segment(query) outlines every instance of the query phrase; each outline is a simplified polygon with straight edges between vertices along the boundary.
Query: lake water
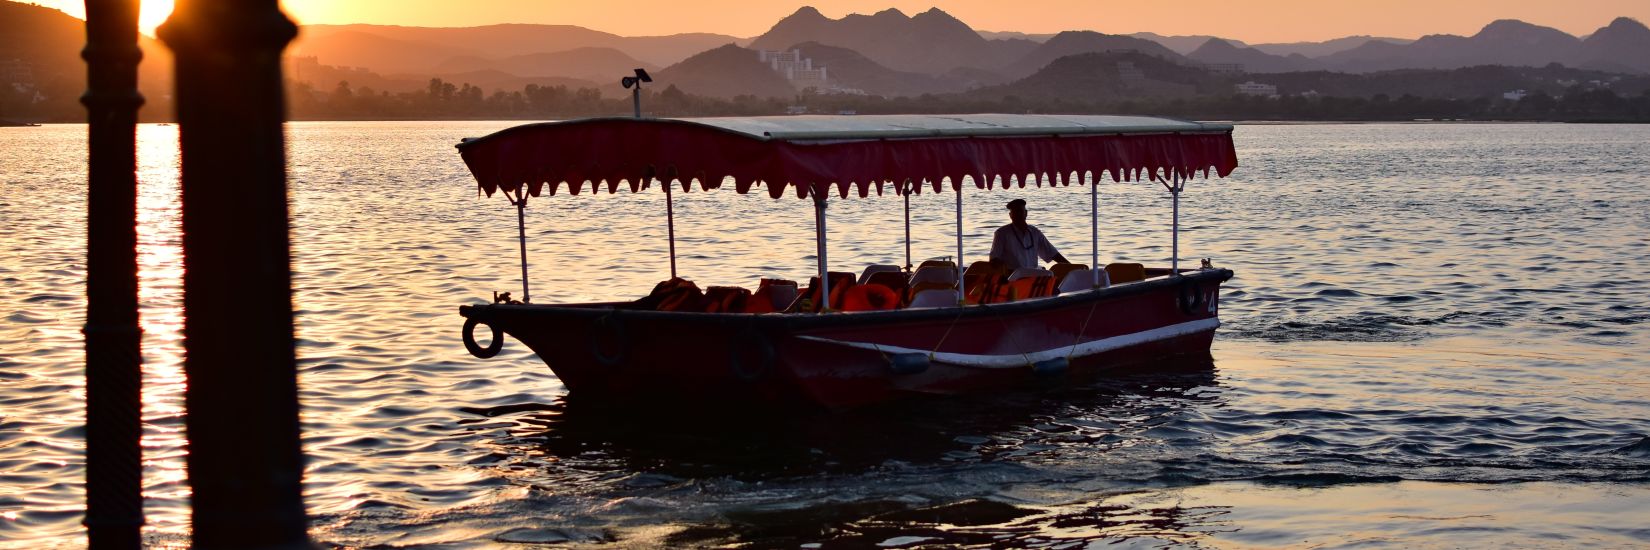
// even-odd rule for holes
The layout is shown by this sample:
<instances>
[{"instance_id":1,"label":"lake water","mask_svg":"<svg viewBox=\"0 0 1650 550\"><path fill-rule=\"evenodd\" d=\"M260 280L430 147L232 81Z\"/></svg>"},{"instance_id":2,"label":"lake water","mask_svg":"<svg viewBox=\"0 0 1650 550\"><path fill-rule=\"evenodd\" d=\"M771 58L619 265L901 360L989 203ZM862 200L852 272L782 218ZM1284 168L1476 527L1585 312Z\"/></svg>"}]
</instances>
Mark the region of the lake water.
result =
<instances>
[{"instance_id":1,"label":"lake water","mask_svg":"<svg viewBox=\"0 0 1650 550\"><path fill-rule=\"evenodd\" d=\"M460 345L457 306L519 289L514 212L501 197L481 198L451 145L513 124L504 122L293 123L288 131L307 499L316 540L345 546L461 548L564 543L603 546L905 547L967 545L1021 547L1525 546L1644 547L1650 542L1650 284L1638 271L1650 261L1650 127L1562 125L1360 125L1240 126L1235 135L1242 165L1230 179L1191 182L1183 199L1183 256L1233 268L1211 363L1163 372L1129 372L1037 391L911 404L819 418L687 420L692 415L612 416L566 405L564 388L542 363L513 340L492 360L472 359ZM0 128L0 547L82 546L83 466L84 127ZM188 514L183 452L176 127L141 126L140 240L145 370L145 473L149 542L160 547L186 545ZM527 213L536 302L636 298L668 274L661 193L535 199ZM805 277L813 270L812 210L806 201L718 191L676 195L681 272L700 284L753 284L759 276ZM966 255L983 256L1010 197L1030 200L1031 218L1074 262L1089 257L1087 188L965 192ZM1101 261L1168 262L1169 195L1154 183L1102 183ZM832 202L830 258L838 269L904 261L899 199L873 197ZM954 253L952 197L927 193L912 200L916 259Z\"/></svg>"}]
</instances>

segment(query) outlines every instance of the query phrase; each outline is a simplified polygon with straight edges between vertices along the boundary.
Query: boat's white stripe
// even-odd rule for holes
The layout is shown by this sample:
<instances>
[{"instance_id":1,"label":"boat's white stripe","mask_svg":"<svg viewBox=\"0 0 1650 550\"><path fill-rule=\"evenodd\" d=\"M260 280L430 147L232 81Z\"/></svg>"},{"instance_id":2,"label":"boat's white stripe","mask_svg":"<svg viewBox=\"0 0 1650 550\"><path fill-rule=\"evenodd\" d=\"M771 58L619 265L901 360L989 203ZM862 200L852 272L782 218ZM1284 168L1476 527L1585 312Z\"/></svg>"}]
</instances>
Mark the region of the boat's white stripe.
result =
<instances>
[{"instance_id":1,"label":"boat's white stripe","mask_svg":"<svg viewBox=\"0 0 1650 550\"><path fill-rule=\"evenodd\" d=\"M995 355L942 352L932 352L932 361L963 366L987 368L1011 368L1024 367L1041 361L1062 357L1081 357L1145 343L1169 339L1214 330L1220 326L1218 317L1193 321L1087 342L1028 353ZM813 336L798 336L803 339L895 354L910 353L930 354L929 350L916 349L864 342L845 341Z\"/></svg>"}]
</instances>

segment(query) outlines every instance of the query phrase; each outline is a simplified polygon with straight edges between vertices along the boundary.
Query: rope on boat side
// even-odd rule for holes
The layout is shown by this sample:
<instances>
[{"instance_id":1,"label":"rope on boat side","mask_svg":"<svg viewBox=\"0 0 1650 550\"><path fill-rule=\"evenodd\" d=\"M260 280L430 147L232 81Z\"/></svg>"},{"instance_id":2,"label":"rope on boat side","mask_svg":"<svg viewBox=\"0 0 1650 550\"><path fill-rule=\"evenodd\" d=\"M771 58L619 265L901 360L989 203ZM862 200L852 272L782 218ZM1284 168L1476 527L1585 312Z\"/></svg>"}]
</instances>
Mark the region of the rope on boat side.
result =
<instances>
[{"instance_id":1,"label":"rope on boat side","mask_svg":"<svg viewBox=\"0 0 1650 550\"><path fill-rule=\"evenodd\" d=\"M1074 342L1071 346L1066 357L1068 363L1073 356L1077 347L1081 342L1084 334L1094 312L1098 306L1099 300L1096 300L1091 303L1091 307L1080 329L1074 337Z\"/></svg>"},{"instance_id":2,"label":"rope on boat side","mask_svg":"<svg viewBox=\"0 0 1650 550\"><path fill-rule=\"evenodd\" d=\"M952 319L945 332L929 354L929 358L931 361L935 359L935 355L940 348L947 339L952 330L962 315L963 311L961 306L959 306L957 315Z\"/></svg>"}]
</instances>

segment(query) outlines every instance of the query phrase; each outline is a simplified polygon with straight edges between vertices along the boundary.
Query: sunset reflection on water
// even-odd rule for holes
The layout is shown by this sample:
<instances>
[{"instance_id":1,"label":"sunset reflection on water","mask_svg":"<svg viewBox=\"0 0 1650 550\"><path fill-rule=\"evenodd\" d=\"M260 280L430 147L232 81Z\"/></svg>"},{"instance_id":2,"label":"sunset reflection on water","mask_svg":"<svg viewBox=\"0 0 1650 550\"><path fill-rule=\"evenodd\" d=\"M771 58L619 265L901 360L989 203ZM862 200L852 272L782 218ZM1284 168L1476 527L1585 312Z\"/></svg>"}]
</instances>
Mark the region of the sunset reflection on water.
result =
<instances>
[{"instance_id":1,"label":"sunset reflection on water","mask_svg":"<svg viewBox=\"0 0 1650 550\"><path fill-rule=\"evenodd\" d=\"M1231 179L1191 184L1183 201L1185 258L1209 257L1238 273L1226 290L1212 364L1186 373L1105 378L1065 388L860 413L801 425L693 423L673 418L610 419L568 405L564 389L539 359L512 340L495 360L474 360L459 346L457 306L519 288L514 213L500 198L480 198L451 145L511 124L498 122L417 123L292 123L289 128L294 280L308 505L319 541L354 546L585 542L790 545L833 540L874 545L902 537L935 537L933 544L986 540L1269 547L1314 544L1452 546L1466 543L1634 546L1650 540L1637 517L1650 503L1650 403L1644 400L1649 286L1638 278L1610 276L1649 261L1650 133L1641 127L1414 125L1238 127L1241 167ZM0 547L71 547L82 543L84 168L84 126L0 129L0 219L0 427ZM144 349L145 487L151 544L180 547L187 543L176 127L140 126L139 251ZM629 299L643 294L669 270L659 193L534 198L527 215L535 302ZM679 265L699 284L753 284L761 275L804 279L813 268L812 211L807 201L697 191L676 195ZM1087 188L970 192L965 213L968 255L983 255L1009 197L1032 201L1032 218L1069 257L1087 257ZM1155 185L1104 183L1101 260L1166 261L1168 195ZM903 263L901 208L897 196L831 202L832 266ZM953 196L927 193L912 200L916 260L954 253Z\"/></svg>"}]
</instances>

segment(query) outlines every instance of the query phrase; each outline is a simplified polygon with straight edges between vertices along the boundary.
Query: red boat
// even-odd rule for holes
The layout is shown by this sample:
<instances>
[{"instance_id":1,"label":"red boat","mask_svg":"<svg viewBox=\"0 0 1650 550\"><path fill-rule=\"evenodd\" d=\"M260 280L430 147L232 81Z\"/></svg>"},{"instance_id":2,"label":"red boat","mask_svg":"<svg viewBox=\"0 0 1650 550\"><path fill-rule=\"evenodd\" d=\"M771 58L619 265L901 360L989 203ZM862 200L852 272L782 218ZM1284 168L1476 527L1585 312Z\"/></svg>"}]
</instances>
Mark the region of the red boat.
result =
<instances>
[{"instance_id":1,"label":"red boat","mask_svg":"<svg viewBox=\"0 0 1650 550\"><path fill-rule=\"evenodd\" d=\"M678 119L607 118L524 125L457 145L484 194L503 193L521 212L529 197L586 192L643 191L665 180L672 274L648 295L630 303L536 304L529 300L524 226L521 231L523 286L521 301L499 296L492 305L462 306L465 346L479 358L496 356L507 333L540 355L576 398L625 403L691 402L733 406L850 408L916 394L969 392L1074 371L1089 371L1187 354L1207 354L1218 325L1219 287L1233 272L1208 266L1182 271L1178 261L1178 198L1188 178L1228 175L1238 165L1229 126L1147 117L1039 115L959 115L955 116L810 116ZM1086 175L1118 181L1157 181L1172 194L1176 204L1170 267L1149 268L1136 264L1098 265L1097 186L1091 184L1091 263L1000 273L981 260L963 270L961 206L967 181L975 188L1084 185ZM815 204L817 275L806 284L763 279L757 289L698 286L676 277L672 192L687 192L695 182L705 190L731 185L740 195L762 188L775 200L790 192ZM957 195L957 259L910 265L908 234L906 266L871 266L862 273L832 271L828 259L826 208L831 197L903 196L948 187ZM480 346L473 333L482 324L492 329L490 346Z\"/></svg>"}]
</instances>

